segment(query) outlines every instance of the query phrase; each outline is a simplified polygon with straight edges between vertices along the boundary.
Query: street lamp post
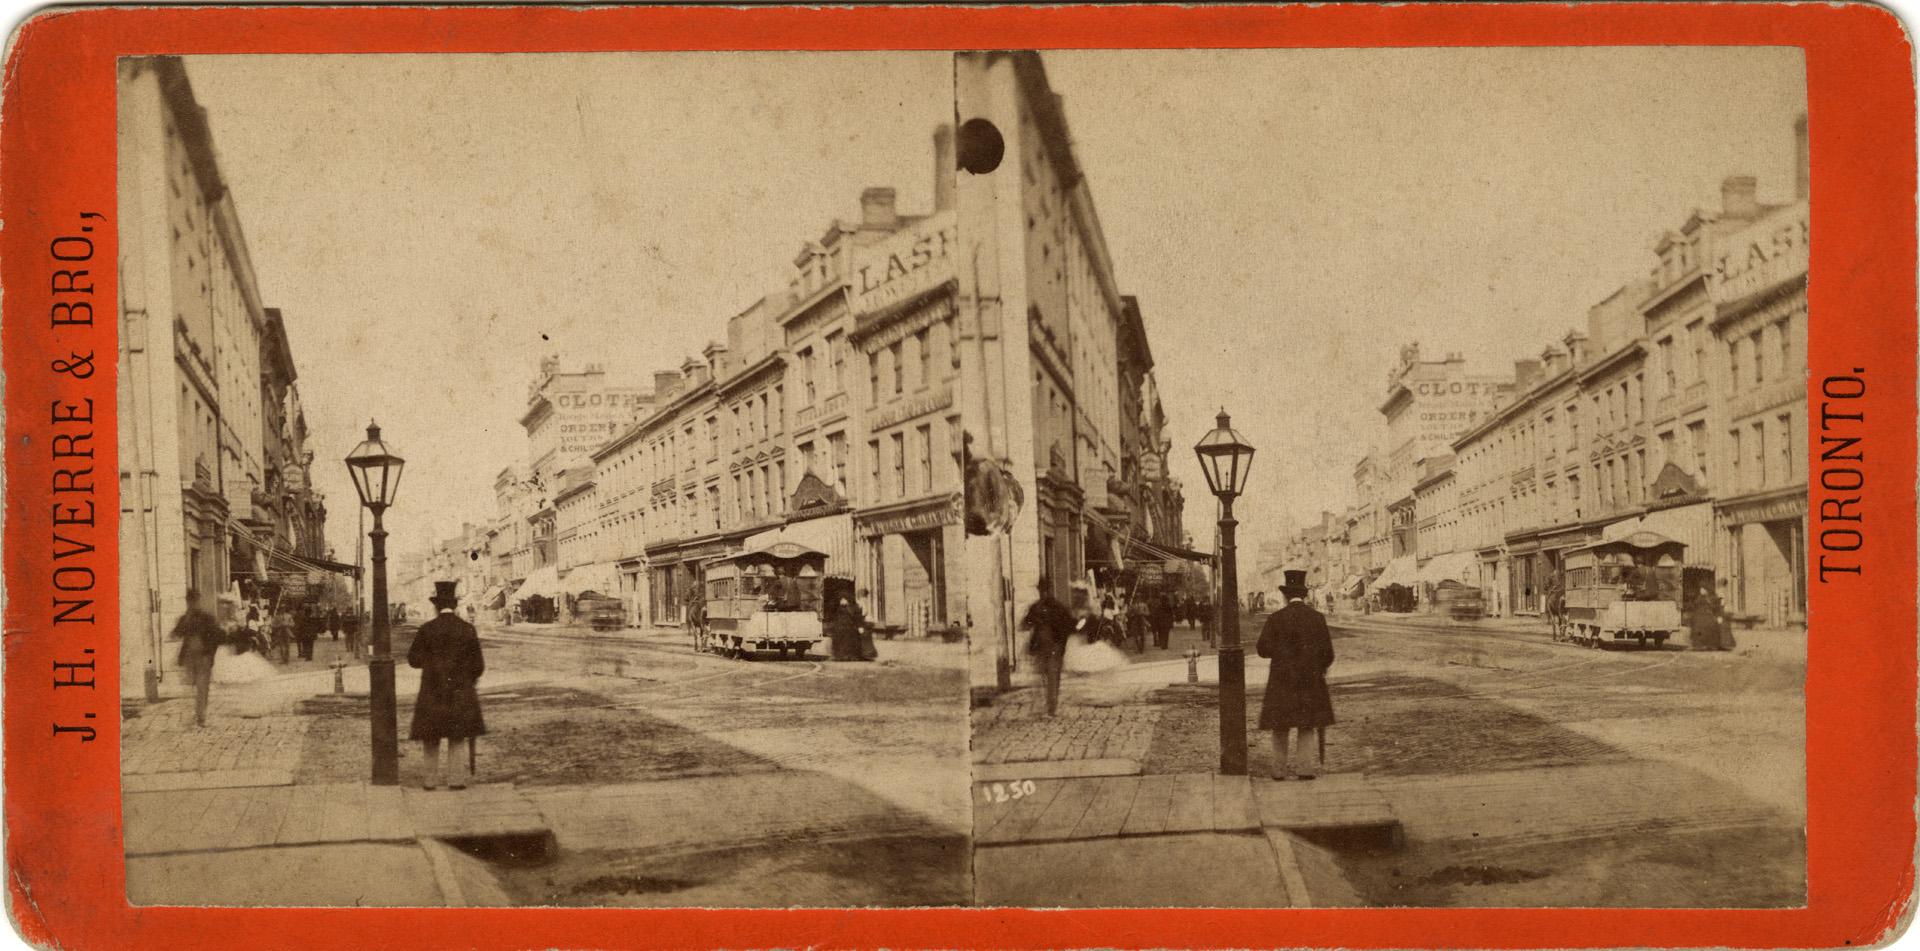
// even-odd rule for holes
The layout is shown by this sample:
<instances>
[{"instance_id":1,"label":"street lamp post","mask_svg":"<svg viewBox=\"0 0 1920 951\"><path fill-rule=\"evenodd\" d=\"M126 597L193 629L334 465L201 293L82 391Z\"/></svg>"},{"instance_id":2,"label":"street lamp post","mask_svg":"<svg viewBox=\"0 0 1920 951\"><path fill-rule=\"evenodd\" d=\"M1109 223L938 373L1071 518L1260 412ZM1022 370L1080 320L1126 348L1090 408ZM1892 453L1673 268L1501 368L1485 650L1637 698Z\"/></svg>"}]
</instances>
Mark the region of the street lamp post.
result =
<instances>
[{"instance_id":1,"label":"street lamp post","mask_svg":"<svg viewBox=\"0 0 1920 951\"><path fill-rule=\"evenodd\" d=\"M1221 637L1218 660L1220 683L1220 772L1225 775L1246 775L1247 767L1244 654L1240 639L1235 538L1234 499L1243 492L1254 451L1230 425L1229 415L1223 409L1217 417L1217 425L1194 447L1210 490L1220 502L1219 531L1219 614Z\"/></svg>"},{"instance_id":2,"label":"street lamp post","mask_svg":"<svg viewBox=\"0 0 1920 951\"><path fill-rule=\"evenodd\" d=\"M370 421L366 438L345 458L363 506L372 513L371 547L372 583L372 623L373 655L369 662L372 781L373 785L398 785L399 779L396 690L388 612L385 544L386 536L381 516L395 497L405 461L382 442L378 425Z\"/></svg>"}]
</instances>

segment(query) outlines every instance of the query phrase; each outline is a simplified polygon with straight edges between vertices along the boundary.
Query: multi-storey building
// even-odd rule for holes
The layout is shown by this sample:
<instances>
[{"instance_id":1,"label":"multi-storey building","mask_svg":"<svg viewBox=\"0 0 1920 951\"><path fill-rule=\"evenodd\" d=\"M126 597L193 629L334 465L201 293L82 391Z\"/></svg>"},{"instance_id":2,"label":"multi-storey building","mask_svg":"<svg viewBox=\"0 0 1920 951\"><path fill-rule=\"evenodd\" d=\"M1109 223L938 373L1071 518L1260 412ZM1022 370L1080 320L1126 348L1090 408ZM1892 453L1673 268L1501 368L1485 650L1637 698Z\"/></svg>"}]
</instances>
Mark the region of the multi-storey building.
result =
<instances>
[{"instance_id":1,"label":"multi-storey building","mask_svg":"<svg viewBox=\"0 0 1920 951\"><path fill-rule=\"evenodd\" d=\"M1039 55L1029 52L981 52L956 55L955 90L959 128L956 206L961 244L957 292L976 361L965 366L969 453L986 462L990 477L1015 484L1023 504L1008 513L1010 525L969 541L975 683L995 682L1020 662L1013 615L1043 582L1063 599L1071 582L1087 578L1164 584L1165 567L1186 553L1176 550L1178 488L1165 476L1166 445L1139 303L1122 295L1090 188L1074 152L1062 101L1051 89ZM1122 487L1128 473L1147 473L1147 485ZM1010 498L1014 489L991 493Z\"/></svg>"},{"instance_id":2,"label":"multi-storey building","mask_svg":"<svg viewBox=\"0 0 1920 951\"><path fill-rule=\"evenodd\" d=\"M1586 333L1574 332L1542 355L1540 374L1524 372L1518 396L1454 442L1462 542L1477 551L1490 608L1503 614L1540 612L1565 550L1648 530L1686 543L1686 588L1696 590L1716 575L1734 582L1729 608L1760 623L1781 624L1804 619L1805 415L1805 204L1760 204L1750 175L1727 178L1719 212L1696 211L1655 245L1658 261L1647 278L1630 282L1589 310Z\"/></svg>"},{"instance_id":3,"label":"multi-storey building","mask_svg":"<svg viewBox=\"0 0 1920 951\"><path fill-rule=\"evenodd\" d=\"M1771 627L1804 622L1806 607L1806 520L1808 505L1808 428L1806 416L1808 207L1803 195L1798 202L1769 212L1722 242L1718 253L1709 263L1709 295L1715 305L1710 328L1720 354L1715 380L1720 442L1718 471L1724 474L1714 505L1717 561L1728 581L1728 609L1736 614ZM1804 118L1797 131L1804 141Z\"/></svg>"},{"instance_id":4,"label":"multi-storey building","mask_svg":"<svg viewBox=\"0 0 1920 951\"><path fill-rule=\"evenodd\" d=\"M928 215L901 215L892 188L867 188L857 222L833 221L820 237L802 244L786 291L766 296L729 320L726 345L714 344L675 371L656 372L651 412L592 451L593 479L563 499L562 537L593 540L596 563L612 566L633 623L678 624L703 581L702 565L715 557L787 539L827 553L829 573L852 580L870 618L883 627L920 634L951 624L961 606L950 557L960 541L959 412L956 397L959 357L952 299L955 231L950 209L951 135L944 129L935 133L936 208Z\"/></svg>"},{"instance_id":5,"label":"multi-storey building","mask_svg":"<svg viewBox=\"0 0 1920 951\"><path fill-rule=\"evenodd\" d=\"M324 537L325 505L307 477L311 460L291 356L278 311L263 306L238 214L220 172L211 129L177 57L123 59L117 96L120 313L118 445L121 487L121 654L123 690L139 691L146 671L165 677L173 664L163 636L191 590L210 598L238 587L250 595L304 594L322 572L353 570L330 561Z\"/></svg>"}]
</instances>

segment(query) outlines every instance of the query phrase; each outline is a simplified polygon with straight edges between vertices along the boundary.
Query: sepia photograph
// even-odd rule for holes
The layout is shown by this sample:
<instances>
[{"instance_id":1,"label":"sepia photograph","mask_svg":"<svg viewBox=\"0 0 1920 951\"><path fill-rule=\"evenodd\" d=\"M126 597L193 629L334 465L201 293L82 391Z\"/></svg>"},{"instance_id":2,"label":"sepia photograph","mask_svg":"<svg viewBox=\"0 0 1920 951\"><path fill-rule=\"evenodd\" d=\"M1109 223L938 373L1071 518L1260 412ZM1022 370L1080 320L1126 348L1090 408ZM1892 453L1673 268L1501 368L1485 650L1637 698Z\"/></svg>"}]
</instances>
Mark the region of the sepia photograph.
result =
<instances>
[{"instance_id":1,"label":"sepia photograph","mask_svg":"<svg viewBox=\"0 0 1920 951\"><path fill-rule=\"evenodd\" d=\"M1805 67L1796 47L143 56L118 65L121 775L128 899L137 906L1801 908L1806 900L1808 136Z\"/></svg>"},{"instance_id":2,"label":"sepia photograph","mask_svg":"<svg viewBox=\"0 0 1920 951\"><path fill-rule=\"evenodd\" d=\"M961 298L985 326L984 392L972 417L969 590L979 593L971 635L974 880L980 904L1052 907L1800 907L1806 894L1807 390L1808 163L1805 70L1797 47L964 52L954 66L960 164Z\"/></svg>"},{"instance_id":3,"label":"sepia photograph","mask_svg":"<svg viewBox=\"0 0 1920 951\"><path fill-rule=\"evenodd\" d=\"M119 61L120 379L122 775L128 898L136 905L341 906L928 906L970 902L966 638L961 612L962 489L955 307L951 55L943 53L227 56L126 58Z\"/></svg>"}]
</instances>

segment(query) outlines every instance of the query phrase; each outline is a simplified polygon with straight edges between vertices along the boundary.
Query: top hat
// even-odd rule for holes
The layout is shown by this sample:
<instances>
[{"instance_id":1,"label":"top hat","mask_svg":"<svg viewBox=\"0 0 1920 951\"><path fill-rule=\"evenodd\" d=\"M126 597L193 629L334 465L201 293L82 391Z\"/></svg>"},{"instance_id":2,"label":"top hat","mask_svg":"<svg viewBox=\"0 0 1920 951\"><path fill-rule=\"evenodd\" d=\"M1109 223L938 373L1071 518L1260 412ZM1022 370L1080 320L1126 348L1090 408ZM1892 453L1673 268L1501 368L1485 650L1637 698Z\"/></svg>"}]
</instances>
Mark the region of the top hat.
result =
<instances>
[{"instance_id":1,"label":"top hat","mask_svg":"<svg viewBox=\"0 0 1920 951\"><path fill-rule=\"evenodd\" d=\"M435 592L430 601L437 607L451 607L457 604L458 598L456 591L458 581L434 581Z\"/></svg>"},{"instance_id":2,"label":"top hat","mask_svg":"<svg viewBox=\"0 0 1920 951\"><path fill-rule=\"evenodd\" d=\"M1284 580L1280 588L1283 593L1305 595L1308 587L1306 579L1307 572L1303 570L1285 570L1283 574Z\"/></svg>"}]
</instances>

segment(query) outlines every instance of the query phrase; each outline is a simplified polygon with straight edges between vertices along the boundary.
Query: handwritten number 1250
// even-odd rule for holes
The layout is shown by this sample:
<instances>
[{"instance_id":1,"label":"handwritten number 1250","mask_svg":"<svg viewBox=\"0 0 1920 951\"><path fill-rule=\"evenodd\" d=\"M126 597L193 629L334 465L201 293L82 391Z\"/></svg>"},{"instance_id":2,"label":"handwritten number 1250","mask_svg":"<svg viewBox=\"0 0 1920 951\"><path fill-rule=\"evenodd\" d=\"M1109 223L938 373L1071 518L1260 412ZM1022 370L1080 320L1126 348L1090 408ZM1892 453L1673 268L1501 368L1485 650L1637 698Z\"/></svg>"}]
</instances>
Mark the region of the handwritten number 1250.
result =
<instances>
[{"instance_id":1,"label":"handwritten number 1250","mask_svg":"<svg viewBox=\"0 0 1920 951\"><path fill-rule=\"evenodd\" d=\"M980 789L984 802L997 803L1017 800L1034 795L1037 787L1032 780L1024 780L1002 783L993 783L989 785L982 785Z\"/></svg>"}]
</instances>

